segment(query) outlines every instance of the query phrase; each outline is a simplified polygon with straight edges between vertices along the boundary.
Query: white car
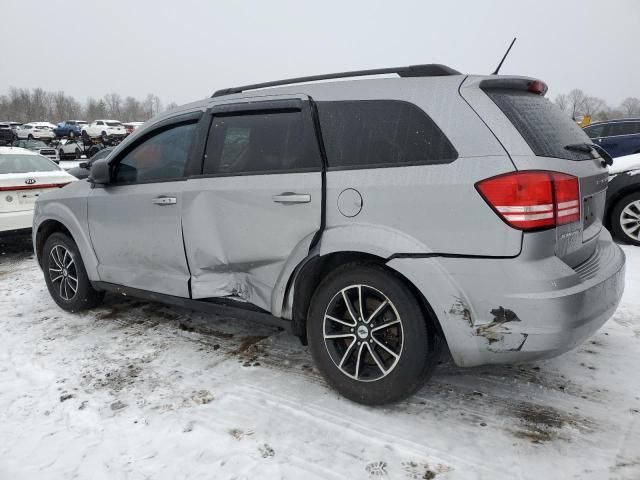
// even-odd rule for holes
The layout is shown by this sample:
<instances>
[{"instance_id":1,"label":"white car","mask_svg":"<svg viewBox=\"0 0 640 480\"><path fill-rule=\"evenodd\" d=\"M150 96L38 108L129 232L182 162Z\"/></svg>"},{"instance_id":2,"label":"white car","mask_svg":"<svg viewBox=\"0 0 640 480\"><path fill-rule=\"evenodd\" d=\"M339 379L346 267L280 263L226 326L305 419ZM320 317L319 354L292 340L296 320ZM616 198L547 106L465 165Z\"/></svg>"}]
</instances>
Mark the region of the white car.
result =
<instances>
[{"instance_id":1,"label":"white car","mask_svg":"<svg viewBox=\"0 0 640 480\"><path fill-rule=\"evenodd\" d=\"M31 139L50 140L56 137L53 130L56 126L46 122L31 122L26 124L25 124L15 131L16 134L19 139Z\"/></svg>"},{"instance_id":2,"label":"white car","mask_svg":"<svg viewBox=\"0 0 640 480\"><path fill-rule=\"evenodd\" d=\"M12 231L31 228L35 201L42 194L50 190L60 188L78 179L66 172L54 162L32 151L26 149L13 147L0 147L0 232Z\"/></svg>"},{"instance_id":3,"label":"white car","mask_svg":"<svg viewBox=\"0 0 640 480\"><path fill-rule=\"evenodd\" d=\"M95 121L82 127L82 135L92 138L97 138L101 137L104 139L116 137L124 137L127 133L125 127L120 121L114 120L95 120Z\"/></svg>"}]
</instances>

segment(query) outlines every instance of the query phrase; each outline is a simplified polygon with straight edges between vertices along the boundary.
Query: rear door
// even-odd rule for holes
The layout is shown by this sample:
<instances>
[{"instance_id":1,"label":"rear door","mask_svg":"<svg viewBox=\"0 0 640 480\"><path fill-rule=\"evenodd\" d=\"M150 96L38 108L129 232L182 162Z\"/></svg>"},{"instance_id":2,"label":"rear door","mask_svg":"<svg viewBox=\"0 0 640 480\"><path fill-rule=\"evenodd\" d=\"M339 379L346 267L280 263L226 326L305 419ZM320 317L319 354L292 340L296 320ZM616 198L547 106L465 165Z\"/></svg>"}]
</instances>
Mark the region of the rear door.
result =
<instances>
[{"instance_id":1,"label":"rear door","mask_svg":"<svg viewBox=\"0 0 640 480\"><path fill-rule=\"evenodd\" d=\"M544 170L565 173L579 178L581 220L555 228L555 254L571 266L575 266L588 258L595 250L598 234L602 228L608 175L607 169L599 155L590 152L588 148L583 151L566 146L592 143L586 133L566 114L543 96L547 86L533 79L504 77L498 78L469 77L461 89L461 94L487 123L509 154L517 170Z\"/></svg>"},{"instance_id":2,"label":"rear door","mask_svg":"<svg viewBox=\"0 0 640 480\"><path fill-rule=\"evenodd\" d=\"M322 163L308 98L283 98L215 107L203 125L203 135L206 139L201 174L190 178L185 186L182 213L185 249L191 272L192 298L228 297L249 302L277 314L279 306L271 304L274 288L284 282L295 265L307 256L312 241L321 226L322 198Z\"/></svg>"}]
</instances>

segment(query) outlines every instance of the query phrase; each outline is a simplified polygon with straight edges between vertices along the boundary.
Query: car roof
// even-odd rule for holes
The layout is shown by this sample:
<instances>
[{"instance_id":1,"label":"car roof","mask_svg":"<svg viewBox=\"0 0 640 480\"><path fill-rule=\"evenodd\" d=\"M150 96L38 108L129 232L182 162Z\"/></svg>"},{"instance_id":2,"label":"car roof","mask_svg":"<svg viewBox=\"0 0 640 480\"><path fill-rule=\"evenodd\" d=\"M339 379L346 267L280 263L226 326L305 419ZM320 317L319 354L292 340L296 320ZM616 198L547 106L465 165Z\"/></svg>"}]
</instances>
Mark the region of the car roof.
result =
<instances>
[{"instance_id":1,"label":"car roof","mask_svg":"<svg viewBox=\"0 0 640 480\"><path fill-rule=\"evenodd\" d=\"M0 147L0 155L7 154L14 154L35 155L39 155L39 153L33 151L28 149L17 147Z\"/></svg>"},{"instance_id":2,"label":"car roof","mask_svg":"<svg viewBox=\"0 0 640 480\"><path fill-rule=\"evenodd\" d=\"M99 121L108 122L117 122L122 123L118 120L110 119L97 119L93 121L95 122Z\"/></svg>"},{"instance_id":3,"label":"car roof","mask_svg":"<svg viewBox=\"0 0 640 480\"><path fill-rule=\"evenodd\" d=\"M592 126L608 124L615 123L627 122L632 121L636 122L640 121L640 118L625 118L621 119L615 119L590 123L583 128L587 128Z\"/></svg>"}]
</instances>

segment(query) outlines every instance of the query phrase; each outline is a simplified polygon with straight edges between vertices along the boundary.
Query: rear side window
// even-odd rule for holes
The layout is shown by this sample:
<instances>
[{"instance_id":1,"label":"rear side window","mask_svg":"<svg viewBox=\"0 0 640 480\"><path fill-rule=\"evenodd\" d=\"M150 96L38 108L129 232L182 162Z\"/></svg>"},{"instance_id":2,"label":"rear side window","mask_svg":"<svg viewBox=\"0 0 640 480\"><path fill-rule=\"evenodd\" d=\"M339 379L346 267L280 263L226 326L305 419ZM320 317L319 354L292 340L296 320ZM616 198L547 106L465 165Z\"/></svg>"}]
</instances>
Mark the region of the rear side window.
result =
<instances>
[{"instance_id":1,"label":"rear side window","mask_svg":"<svg viewBox=\"0 0 640 480\"><path fill-rule=\"evenodd\" d=\"M640 122L618 122L610 124L610 129L609 136L625 135L629 135L636 134L640 133Z\"/></svg>"},{"instance_id":2,"label":"rear side window","mask_svg":"<svg viewBox=\"0 0 640 480\"><path fill-rule=\"evenodd\" d=\"M283 111L275 113L261 113L215 116L212 121L207 142L203 174L233 175L259 173L279 173L320 170L321 160L317 141L311 122L305 122L302 111Z\"/></svg>"},{"instance_id":3,"label":"rear side window","mask_svg":"<svg viewBox=\"0 0 640 480\"><path fill-rule=\"evenodd\" d=\"M317 102L319 117L329 167L365 168L388 167L403 165L449 163L457 158L457 152L443 133L424 111L409 102L389 100Z\"/></svg>"},{"instance_id":4,"label":"rear side window","mask_svg":"<svg viewBox=\"0 0 640 480\"><path fill-rule=\"evenodd\" d=\"M512 89L486 89L485 91L511 122L531 148L535 155L573 160L585 160L593 158L589 152L580 152L564 149L567 145L583 143L590 143L589 137L571 118L546 98L538 94Z\"/></svg>"}]
</instances>

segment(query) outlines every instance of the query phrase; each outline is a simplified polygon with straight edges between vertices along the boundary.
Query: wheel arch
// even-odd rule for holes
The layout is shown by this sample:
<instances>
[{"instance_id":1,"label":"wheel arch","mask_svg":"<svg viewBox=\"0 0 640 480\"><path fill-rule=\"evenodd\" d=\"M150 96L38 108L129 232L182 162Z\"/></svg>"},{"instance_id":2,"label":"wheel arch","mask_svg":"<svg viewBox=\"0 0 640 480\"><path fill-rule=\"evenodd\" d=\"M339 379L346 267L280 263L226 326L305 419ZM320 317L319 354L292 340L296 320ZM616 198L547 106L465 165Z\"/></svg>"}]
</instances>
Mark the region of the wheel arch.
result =
<instances>
[{"instance_id":1,"label":"wheel arch","mask_svg":"<svg viewBox=\"0 0 640 480\"><path fill-rule=\"evenodd\" d=\"M439 319L429 302L415 284L400 272L387 264L387 259L367 252L357 251L337 251L324 255L314 255L307 258L293 274L287 289L286 299L289 303L288 310L292 323L292 333L300 338L306 346L307 317L312 298L323 278L333 270L345 264L356 262L364 262L378 265L399 278L407 287L417 299L425 317L432 320L431 325L435 328L438 338L444 338Z\"/></svg>"},{"instance_id":2,"label":"wheel arch","mask_svg":"<svg viewBox=\"0 0 640 480\"><path fill-rule=\"evenodd\" d=\"M622 199L628 195L635 193L640 192L640 182L628 184L621 188L611 197L607 203L604 218L604 223L606 227L610 229L612 225L611 218L613 211L617 205Z\"/></svg>"}]
</instances>

